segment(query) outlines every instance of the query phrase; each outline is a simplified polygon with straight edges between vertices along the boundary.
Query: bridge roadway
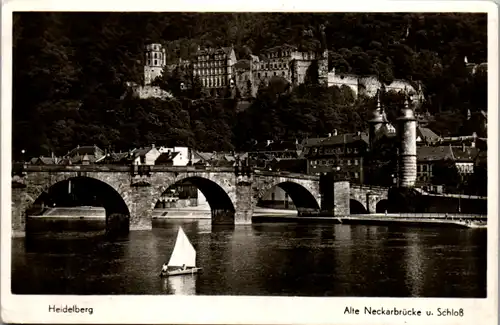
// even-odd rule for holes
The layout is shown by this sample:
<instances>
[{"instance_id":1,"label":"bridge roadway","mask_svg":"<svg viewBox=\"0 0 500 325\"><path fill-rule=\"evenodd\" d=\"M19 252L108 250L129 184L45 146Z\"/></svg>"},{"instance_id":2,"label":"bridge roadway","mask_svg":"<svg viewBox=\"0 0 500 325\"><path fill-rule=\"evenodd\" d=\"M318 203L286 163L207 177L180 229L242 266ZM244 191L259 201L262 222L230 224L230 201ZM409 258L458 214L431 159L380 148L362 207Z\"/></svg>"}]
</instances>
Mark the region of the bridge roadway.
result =
<instances>
[{"instance_id":1,"label":"bridge roadway","mask_svg":"<svg viewBox=\"0 0 500 325\"><path fill-rule=\"evenodd\" d=\"M70 180L84 180L85 190L91 191L104 202L107 217L114 215L126 216L130 230L152 229L152 214L157 201L166 190L173 185L188 181L200 189L207 199L212 211L212 224L250 224L254 208L259 200L275 186L281 187L292 199L299 213L320 211L321 196L318 176L292 173L267 171L252 168L218 167L139 165L124 166L118 165L15 165L12 171L12 231L24 234L27 215L42 211L49 196L67 194ZM358 203L369 213L374 213L376 204L383 199L387 199L387 189L350 186L349 181L334 182L334 215L344 215L349 214L351 202Z\"/></svg>"}]
</instances>

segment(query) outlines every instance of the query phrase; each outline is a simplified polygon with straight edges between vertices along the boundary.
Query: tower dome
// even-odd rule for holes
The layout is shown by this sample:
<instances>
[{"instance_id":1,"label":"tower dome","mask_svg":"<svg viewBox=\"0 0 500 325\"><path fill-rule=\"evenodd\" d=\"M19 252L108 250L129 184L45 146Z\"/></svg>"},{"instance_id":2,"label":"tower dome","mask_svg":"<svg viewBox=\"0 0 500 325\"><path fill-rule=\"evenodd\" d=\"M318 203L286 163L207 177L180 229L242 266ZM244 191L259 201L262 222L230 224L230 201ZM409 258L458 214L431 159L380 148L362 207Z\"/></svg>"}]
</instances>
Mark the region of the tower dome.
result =
<instances>
[{"instance_id":1,"label":"tower dome","mask_svg":"<svg viewBox=\"0 0 500 325\"><path fill-rule=\"evenodd\" d=\"M416 120L414 113L414 112L409 106L408 100L406 97L403 108L400 111L400 117L398 117L398 120Z\"/></svg>"},{"instance_id":2,"label":"tower dome","mask_svg":"<svg viewBox=\"0 0 500 325\"><path fill-rule=\"evenodd\" d=\"M368 122L376 124L377 123L388 123L385 112L381 106L380 99L378 95L377 97L377 104L376 108L371 111L370 113Z\"/></svg>"},{"instance_id":3,"label":"tower dome","mask_svg":"<svg viewBox=\"0 0 500 325\"><path fill-rule=\"evenodd\" d=\"M385 113L381 105L379 95L377 95L377 106L370 112L369 116L369 120L367 121L369 125L369 140L370 150L373 150L376 140L383 131L383 126L388 123Z\"/></svg>"}]
</instances>

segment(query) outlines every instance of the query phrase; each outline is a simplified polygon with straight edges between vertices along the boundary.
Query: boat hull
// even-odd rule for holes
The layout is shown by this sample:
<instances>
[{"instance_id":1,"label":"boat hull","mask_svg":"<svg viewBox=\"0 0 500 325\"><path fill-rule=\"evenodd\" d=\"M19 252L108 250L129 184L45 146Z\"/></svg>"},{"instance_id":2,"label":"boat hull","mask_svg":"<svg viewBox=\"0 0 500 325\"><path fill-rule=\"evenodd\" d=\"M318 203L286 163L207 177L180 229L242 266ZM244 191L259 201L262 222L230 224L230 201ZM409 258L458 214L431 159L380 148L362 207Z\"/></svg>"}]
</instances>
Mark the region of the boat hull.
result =
<instances>
[{"instance_id":1,"label":"boat hull","mask_svg":"<svg viewBox=\"0 0 500 325\"><path fill-rule=\"evenodd\" d=\"M199 272L202 269L200 268L188 268L190 269L182 270L173 270L164 272L162 271L160 275L163 277L166 277L180 275L194 274Z\"/></svg>"}]
</instances>

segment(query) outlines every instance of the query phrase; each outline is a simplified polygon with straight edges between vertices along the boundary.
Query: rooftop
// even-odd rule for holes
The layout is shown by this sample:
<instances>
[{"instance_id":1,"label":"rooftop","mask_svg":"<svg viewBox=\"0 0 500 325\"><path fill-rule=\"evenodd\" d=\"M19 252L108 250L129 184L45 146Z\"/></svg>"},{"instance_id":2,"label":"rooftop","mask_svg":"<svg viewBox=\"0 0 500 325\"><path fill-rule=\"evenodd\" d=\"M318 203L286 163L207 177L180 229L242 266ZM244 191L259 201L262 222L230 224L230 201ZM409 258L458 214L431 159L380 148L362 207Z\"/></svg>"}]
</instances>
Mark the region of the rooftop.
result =
<instances>
[{"instance_id":1,"label":"rooftop","mask_svg":"<svg viewBox=\"0 0 500 325\"><path fill-rule=\"evenodd\" d=\"M321 141L319 145L322 145L327 146L332 145L347 144L356 142L361 141L365 142L367 145L369 142L369 135L363 132L359 132L357 133L348 133L344 134L336 135L326 138L325 137L323 141Z\"/></svg>"},{"instance_id":2,"label":"rooftop","mask_svg":"<svg viewBox=\"0 0 500 325\"><path fill-rule=\"evenodd\" d=\"M161 153L155 161L155 165L160 164L167 164L172 163L174 158L180 153L178 152L169 152L165 153Z\"/></svg>"},{"instance_id":3,"label":"rooftop","mask_svg":"<svg viewBox=\"0 0 500 325\"><path fill-rule=\"evenodd\" d=\"M436 147L424 146L422 147L417 147L417 161L435 161L448 159L453 160L454 158L453 152L451 146L438 146Z\"/></svg>"},{"instance_id":4,"label":"rooftop","mask_svg":"<svg viewBox=\"0 0 500 325\"><path fill-rule=\"evenodd\" d=\"M422 127L418 126L420 127L417 127L417 138L420 137L421 141L423 141L427 143L434 143L438 142L441 138L438 135L428 128Z\"/></svg>"},{"instance_id":5,"label":"rooftop","mask_svg":"<svg viewBox=\"0 0 500 325\"><path fill-rule=\"evenodd\" d=\"M78 146L70 151L65 157L73 157L78 155L82 156L86 154L91 155L103 155L104 151L94 145L95 146Z\"/></svg>"}]
</instances>

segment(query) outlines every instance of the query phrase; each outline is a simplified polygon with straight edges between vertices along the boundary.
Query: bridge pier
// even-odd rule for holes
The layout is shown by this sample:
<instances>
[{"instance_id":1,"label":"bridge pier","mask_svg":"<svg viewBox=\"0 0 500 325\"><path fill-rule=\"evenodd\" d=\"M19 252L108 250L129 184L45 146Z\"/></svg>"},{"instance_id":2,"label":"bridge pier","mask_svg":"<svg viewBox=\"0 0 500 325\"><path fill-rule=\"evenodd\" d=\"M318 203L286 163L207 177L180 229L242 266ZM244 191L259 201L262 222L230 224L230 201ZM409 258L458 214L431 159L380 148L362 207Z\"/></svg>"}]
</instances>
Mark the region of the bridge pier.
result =
<instances>
[{"instance_id":1,"label":"bridge pier","mask_svg":"<svg viewBox=\"0 0 500 325\"><path fill-rule=\"evenodd\" d=\"M350 214L350 183L347 181L338 181L334 183L334 216L346 216Z\"/></svg>"},{"instance_id":2,"label":"bridge pier","mask_svg":"<svg viewBox=\"0 0 500 325\"><path fill-rule=\"evenodd\" d=\"M234 205L236 211L234 217L234 225L244 225L252 223L252 219L254 203L253 198L252 185L251 181L247 177L247 181L241 181L236 183L236 193Z\"/></svg>"},{"instance_id":3,"label":"bridge pier","mask_svg":"<svg viewBox=\"0 0 500 325\"><path fill-rule=\"evenodd\" d=\"M130 212L130 220L129 227L130 231L141 230L152 230L152 218L154 206L156 202L153 201L156 197L154 192L154 188L151 186L142 186L140 187L134 187L130 194L130 198L131 203L128 203Z\"/></svg>"},{"instance_id":4,"label":"bridge pier","mask_svg":"<svg viewBox=\"0 0 500 325\"><path fill-rule=\"evenodd\" d=\"M366 205L368 213L372 214L375 213L376 213L376 205L378 201L379 197L377 195L373 195L375 194L369 192L369 193L366 194Z\"/></svg>"},{"instance_id":5,"label":"bridge pier","mask_svg":"<svg viewBox=\"0 0 500 325\"><path fill-rule=\"evenodd\" d=\"M26 227L26 211L28 207L31 202L26 199L26 190L23 188L14 188L13 186L12 191L11 215L12 231L12 237L22 237L25 235Z\"/></svg>"},{"instance_id":6,"label":"bridge pier","mask_svg":"<svg viewBox=\"0 0 500 325\"><path fill-rule=\"evenodd\" d=\"M350 185L348 181L336 181L333 172L330 172L320 178L321 204L320 208L322 213L333 216L344 216L349 214L350 210Z\"/></svg>"}]
</instances>

